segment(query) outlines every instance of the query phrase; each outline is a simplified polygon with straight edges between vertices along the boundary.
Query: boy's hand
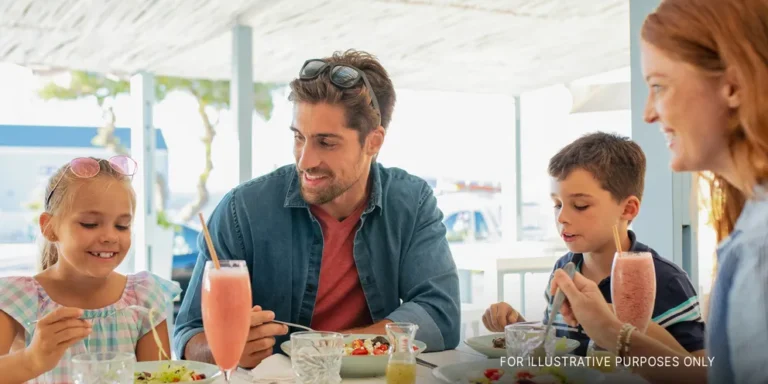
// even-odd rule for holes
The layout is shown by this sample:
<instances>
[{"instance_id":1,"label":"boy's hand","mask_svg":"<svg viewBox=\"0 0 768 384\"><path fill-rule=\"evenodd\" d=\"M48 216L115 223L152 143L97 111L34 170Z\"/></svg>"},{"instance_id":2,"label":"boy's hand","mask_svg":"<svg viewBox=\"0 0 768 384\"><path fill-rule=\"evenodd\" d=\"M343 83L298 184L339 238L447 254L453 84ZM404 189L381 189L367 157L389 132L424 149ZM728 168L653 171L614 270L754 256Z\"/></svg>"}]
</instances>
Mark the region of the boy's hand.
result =
<instances>
[{"instance_id":1,"label":"boy's hand","mask_svg":"<svg viewBox=\"0 0 768 384\"><path fill-rule=\"evenodd\" d=\"M508 304L504 302L491 305L485 312L482 319L484 324L487 329L493 332L503 332L506 325L517 323L521 318L520 314Z\"/></svg>"},{"instance_id":2,"label":"boy's hand","mask_svg":"<svg viewBox=\"0 0 768 384\"><path fill-rule=\"evenodd\" d=\"M30 367L34 372L46 372L54 368L69 347L88 336L91 331L91 325L86 321L79 318L83 313L82 309L63 307L55 310L45 316L37 323L32 342L24 352L29 359Z\"/></svg>"}]
</instances>

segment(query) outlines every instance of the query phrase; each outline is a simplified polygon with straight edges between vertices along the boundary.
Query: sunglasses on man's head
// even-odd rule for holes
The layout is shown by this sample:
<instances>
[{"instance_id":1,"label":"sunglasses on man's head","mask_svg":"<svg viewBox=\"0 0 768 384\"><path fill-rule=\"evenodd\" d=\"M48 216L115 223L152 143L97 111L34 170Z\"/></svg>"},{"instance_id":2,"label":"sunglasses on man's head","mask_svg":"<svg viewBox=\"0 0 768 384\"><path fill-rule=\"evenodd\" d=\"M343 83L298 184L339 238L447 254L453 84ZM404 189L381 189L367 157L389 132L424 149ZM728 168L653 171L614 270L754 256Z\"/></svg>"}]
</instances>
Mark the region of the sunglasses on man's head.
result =
<instances>
[{"instance_id":1,"label":"sunglasses on man's head","mask_svg":"<svg viewBox=\"0 0 768 384\"><path fill-rule=\"evenodd\" d=\"M328 69L331 83L342 89L349 89L354 87L362 80L370 95L373 107L379 115L379 121L377 125L381 125L381 113L376 95L365 74L362 70L351 66L340 64L330 64L320 59L312 59L306 61L301 69L299 77L302 80L312 80L317 78Z\"/></svg>"},{"instance_id":2,"label":"sunglasses on man's head","mask_svg":"<svg viewBox=\"0 0 768 384\"><path fill-rule=\"evenodd\" d=\"M88 157L81 157L71 160L64 172L70 171L79 178L92 178L99 174L101 167L98 160ZM106 160L109 164L116 172L125 176L133 176L137 170L137 164L135 160L128 156L122 155L118 155ZM45 204L46 210L54 193L64 175L63 173L54 185L46 199Z\"/></svg>"}]
</instances>

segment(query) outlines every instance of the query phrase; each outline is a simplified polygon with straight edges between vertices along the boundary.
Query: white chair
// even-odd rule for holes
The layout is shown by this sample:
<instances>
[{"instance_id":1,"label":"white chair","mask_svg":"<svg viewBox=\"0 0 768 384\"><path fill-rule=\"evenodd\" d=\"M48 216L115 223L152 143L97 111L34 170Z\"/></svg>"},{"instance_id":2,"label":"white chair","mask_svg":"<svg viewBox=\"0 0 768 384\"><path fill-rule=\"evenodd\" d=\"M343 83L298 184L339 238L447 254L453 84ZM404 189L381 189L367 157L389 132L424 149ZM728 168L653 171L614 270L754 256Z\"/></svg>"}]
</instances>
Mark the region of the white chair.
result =
<instances>
[{"instance_id":1,"label":"white chair","mask_svg":"<svg viewBox=\"0 0 768 384\"><path fill-rule=\"evenodd\" d=\"M482 317L487 307L478 304L470 303L461 303L461 339L462 341L469 337L480 336L480 329L482 321Z\"/></svg>"}]
</instances>

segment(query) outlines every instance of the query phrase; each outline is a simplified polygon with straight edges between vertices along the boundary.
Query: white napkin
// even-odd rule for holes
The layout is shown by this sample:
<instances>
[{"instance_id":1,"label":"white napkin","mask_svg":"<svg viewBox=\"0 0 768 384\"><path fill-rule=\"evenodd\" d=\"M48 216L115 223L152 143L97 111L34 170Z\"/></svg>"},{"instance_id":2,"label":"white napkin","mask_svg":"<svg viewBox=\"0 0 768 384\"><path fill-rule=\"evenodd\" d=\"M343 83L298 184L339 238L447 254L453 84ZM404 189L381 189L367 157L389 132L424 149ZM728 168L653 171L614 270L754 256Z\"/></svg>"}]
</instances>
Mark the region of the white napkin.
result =
<instances>
[{"instance_id":1,"label":"white napkin","mask_svg":"<svg viewBox=\"0 0 768 384\"><path fill-rule=\"evenodd\" d=\"M265 384L292 384L295 382L295 378L290 359L283 355L276 354L265 359L256 367L250 372L252 383Z\"/></svg>"}]
</instances>

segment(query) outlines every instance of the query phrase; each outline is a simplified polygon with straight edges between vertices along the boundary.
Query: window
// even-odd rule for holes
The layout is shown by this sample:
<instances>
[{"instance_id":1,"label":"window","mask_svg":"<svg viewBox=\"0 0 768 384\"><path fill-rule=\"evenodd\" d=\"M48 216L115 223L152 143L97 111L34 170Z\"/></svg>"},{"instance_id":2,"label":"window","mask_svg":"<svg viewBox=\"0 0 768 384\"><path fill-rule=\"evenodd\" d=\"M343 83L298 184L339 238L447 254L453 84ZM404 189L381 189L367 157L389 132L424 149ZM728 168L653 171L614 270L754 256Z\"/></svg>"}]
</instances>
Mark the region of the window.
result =
<instances>
[{"instance_id":1,"label":"window","mask_svg":"<svg viewBox=\"0 0 768 384\"><path fill-rule=\"evenodd\" d=\"M549 159L563 147L582 135L598 131L612 132L631 137L631 110L621 110L597 112L572 113L569 105L573 103L566 87L555 86L523 94L521 106L521 173L520 177L522 196L522 216L521 241L538 241L548 243L555 253L568 252L556 229L552 203L549 194L551 180L547 172Z\"/></svg>"},{"instance_id":2,"label":"window","mask_svg":"<svg viewBox=\"0 0 768 384\"><path fill-rule=\"evenodd\" d=\"M484 217L482 213L476 210L474 214L475 220L475 240L484 240L489 238L490 234L488 226Z\"/></svg>"},{"instance_id":3,"label":"window","mask_svg":"<svg viewBox=\"0 0 768 384\"><path fill-rule=\"evenodd\" d=\"M449 215L444 221L447 232L446 236L449 242L461 242L470 240L472 224L472 217L469 211L461 211Z\"/></svg>"}]
</instances>

